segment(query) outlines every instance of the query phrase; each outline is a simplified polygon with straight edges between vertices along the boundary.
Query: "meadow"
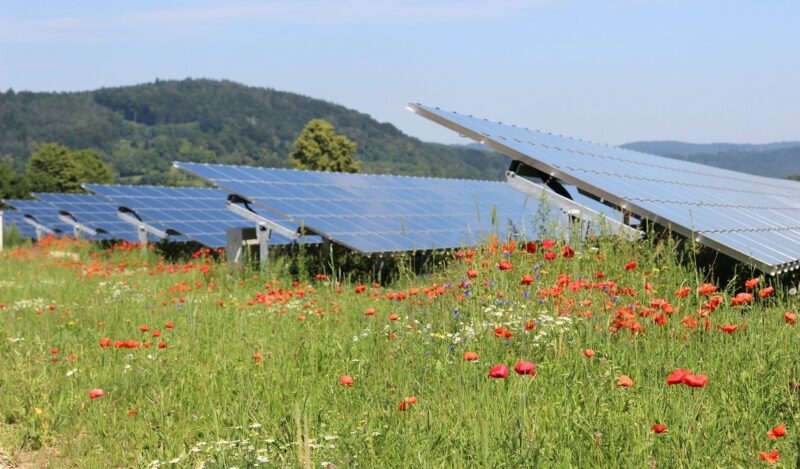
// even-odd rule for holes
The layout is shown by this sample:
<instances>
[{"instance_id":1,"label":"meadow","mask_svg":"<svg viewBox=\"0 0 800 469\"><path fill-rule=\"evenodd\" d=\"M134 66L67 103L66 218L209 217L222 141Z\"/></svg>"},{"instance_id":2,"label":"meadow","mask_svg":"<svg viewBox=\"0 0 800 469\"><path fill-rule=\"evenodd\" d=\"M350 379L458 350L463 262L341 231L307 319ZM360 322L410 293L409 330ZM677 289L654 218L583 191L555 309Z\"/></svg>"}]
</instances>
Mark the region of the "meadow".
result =
<instances>
[{"instance_id":1,"label":"meadow","mask_svg":"<svg viewBox=\"0 0 800 469\"><path fill-rule=\"evenodd\" d=\"M686 258L687 253L668 240L625 241L601 237L570 246L547 240L525 243L491 241L478 248L455 251L427 274L405 274L384 286L356 276L340 277L327 265L293 277L277 257L265 270L236 268L208 250L177 262L129 244L100 248L79 240L49 240L8 249L0 255L0 460L12 467L298 467L308 468L399 467L797 467L800 463L800 338L796 321L797 298L774 279L749 272L721 285Z\"/></svg>"}]
</instances>

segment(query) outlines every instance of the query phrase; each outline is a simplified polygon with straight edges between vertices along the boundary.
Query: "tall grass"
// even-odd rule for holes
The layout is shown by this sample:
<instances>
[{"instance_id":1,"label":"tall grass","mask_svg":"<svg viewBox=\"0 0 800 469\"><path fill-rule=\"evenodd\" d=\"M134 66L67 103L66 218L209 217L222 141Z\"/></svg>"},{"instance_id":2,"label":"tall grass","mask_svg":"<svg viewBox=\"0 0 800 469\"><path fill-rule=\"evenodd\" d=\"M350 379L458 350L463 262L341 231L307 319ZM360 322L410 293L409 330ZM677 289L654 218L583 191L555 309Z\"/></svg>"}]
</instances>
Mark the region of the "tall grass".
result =
<instances>
[{"instance_id":1,"label":"tall grass","mask_svg":"<svg viewBox=\"0 0 800 469\"><path fill-rule=\"evenodd\" d=\"M79 242L57 241L5 252L0 259L0 414L0 446L11 461L32 460L39 467L232 467L752 467L764 464L757 451L779 450L778 466L796 466L800 453L800 359L798 329L787 322L783 312L795 310L796 301L779 286L772 296L758 297L770 279L762 278L749 305L731 306L732 295L745 289L742 278L728 285L715 312L702 307L710 298L697 293L698 285L709 279L690 263L680 262L678 247L662 238L631 243L602 236L573 246L575 257L563 257L563 244L531 252L497 243L438 262L432 275L420 277L407 268L388 285L360 285L334 269L301 275L279 259L266 271L240 270L205 255L175 264L136 249L99 251ZM709 377L706 387L667 386L664 379L678 367ZM520 360L535 362L536 376L514 374L513 367ZM488 378L490 366L503 363L511 370L507 379ZM613 327L626 310L641 328ZM766 433L780 423L787 427L787 436L772 441ZM137 348L114 348L114 341L139 341ZM667 299L674 311L667 315L654 300ZM617 386L620 374L632 378L633 387ZM354 377L351 387L339 383L342 374ZM658 435L650 428L658 422L669 429ZM683 286L692 290L684 299L674 294ZM479 353L478 361L464 361L467 351ZM103 389L103 397L89 399L91 389ZM719 330L722 325L737 325L732 334ZM653 321L656 313L666 317L664 326ZM500 270L500 262L510 262L512 270ZM111 347L98 345L107 336Z\"/></svg>"}]
</instances>

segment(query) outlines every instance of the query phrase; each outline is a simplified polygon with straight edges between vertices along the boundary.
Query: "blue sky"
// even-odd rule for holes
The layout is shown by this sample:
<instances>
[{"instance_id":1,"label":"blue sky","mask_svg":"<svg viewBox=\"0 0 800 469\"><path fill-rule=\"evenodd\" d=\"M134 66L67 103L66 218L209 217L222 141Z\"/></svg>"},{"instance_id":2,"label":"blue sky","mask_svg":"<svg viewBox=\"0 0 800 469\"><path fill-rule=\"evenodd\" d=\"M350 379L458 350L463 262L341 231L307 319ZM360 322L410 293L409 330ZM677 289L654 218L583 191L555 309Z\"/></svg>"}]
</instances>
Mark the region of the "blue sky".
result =
<instances>
[{"instance_id":1,"label":"blue sky","mask_svg":"<svg viewBox=\"0 0 800 469\"><path fill-rule=\"evenodd\" d=\"M793 0L748 1L680 0L301 0L162 1L140 0L133 2L39 0L35 1L2 0L0 7L0 89L67 91L189 77L225 78L251 85L291 91L336 102L392 123L411 135L427 140L455 143L465 142L455 134L405 110L406 102L417 101L505 122L612 144L635 140L670 139L698 142L762 142L800 139L800 2Z\"/></svg>"}]
</instances>

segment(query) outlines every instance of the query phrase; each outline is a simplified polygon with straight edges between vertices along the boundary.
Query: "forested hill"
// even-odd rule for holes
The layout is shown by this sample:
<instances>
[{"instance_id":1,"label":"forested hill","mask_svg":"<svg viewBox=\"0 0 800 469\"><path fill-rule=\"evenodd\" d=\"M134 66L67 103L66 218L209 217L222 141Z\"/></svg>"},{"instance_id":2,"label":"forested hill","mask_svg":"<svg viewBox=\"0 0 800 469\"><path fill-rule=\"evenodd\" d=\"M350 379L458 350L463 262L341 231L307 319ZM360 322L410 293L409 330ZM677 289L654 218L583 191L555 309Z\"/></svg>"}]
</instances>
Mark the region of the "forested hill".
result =
<instances>
[{"instance_id":1,"label":"forested hill","mask_svg":"<svg viewBox=\"0 0 800 469\"><path fill-rule=\"evenodd\" d=\"M362 163L362 172L486 179L500 179L508 166L508 158L502 155L458 146L427 143L405 135L392 125L378 122L367 115L335 104L292 93L246 86L232 82L200 79L188 79L71 93L41 93L8 91L0 94L0 159L10 159L17 170L22 170L28 157L38 143L56 142L74 149L90 148L99 150L103 159L115 170L117 182L160 184L170 181L169 170L172 160L284 167L289 167L288 155L292 144L308 121L314 118L322 118L332 123L337 133L344 134L358 144L357 157Z\"/></svg>"}]
</instances>

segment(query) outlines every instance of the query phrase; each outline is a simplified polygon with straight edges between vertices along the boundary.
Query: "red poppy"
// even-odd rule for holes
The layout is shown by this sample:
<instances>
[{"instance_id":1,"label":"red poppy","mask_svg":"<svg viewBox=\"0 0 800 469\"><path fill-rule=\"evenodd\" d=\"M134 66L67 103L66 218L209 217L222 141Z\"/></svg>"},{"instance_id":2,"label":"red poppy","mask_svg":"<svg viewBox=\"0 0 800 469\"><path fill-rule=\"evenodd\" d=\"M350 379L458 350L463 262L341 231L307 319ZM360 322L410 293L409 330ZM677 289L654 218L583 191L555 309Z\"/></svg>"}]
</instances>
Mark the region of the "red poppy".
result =
<instances>
[{"instance_id":1,"label":"red poppy","mask_svg":"<svg viewBox=\"0 0 800 469\"><path fill-rule=\"evenodd\" d=\"M463 356L465 361L475 361L479 359L479 355L475 352L474 352L466 351Z\"/></svg>"},{"instance_id":2,"label":"red poppy","mask_svg":"<svg viewBox=\"0 0 800 469\"><path fill-rule=\"evenodd\" d=\"M471 270L467 270L466 274L468 278L477 278L478 276L478 272L475 270L469 269Z\"/></svg>"},{"instance_id":3,"label":"red poppy","mask_svg":"<svg viewBox=\"0 0 800 469\"><path fill-rule=\"evenodd\" d=\"M691 373L683 377L683 383L691 387L705 387L708 382L707 376L703 375L695 375Z\"/></svg>"},{"instance_id":4,"label":"red poppy","mask_svg":"<svg viewBox=\"0 0 800 469\"><path fill-rule=\"evenodd\" d=\"M715 292L716 292L717 288L715 285L708 283L704 283L697 288L697 291L698 295L708 296L709 295Z\"/></svg>"},{"instance_id":5,"label":"red poppy","mask_svg":"<svg viewBox=\"0 0 800 469\"><path fill-rule=\"evenodd\" d=\"M547 260L553 260L556 258L556 254L553 252L552 251L548 251L544 256L544 259Z\"/></svg>"},{"instance_id":6,"label":"red poppy","mask_svg":"<svg viewBox=\"0 0 800 469\"><path fill-rule=\"evenodd\" d=\"M734 297L730 301L731 306L739 306L748 304L754 302L754 297L749 293L744 292L740 292Z\"/></svg>"},{"instance_id":7,"label":"red poppy","mask_svg":"<svg viewBox=\"0 0 800 469\"><path fill-rule=\"evenodd\" d=\"M675 295L679 297L684 298L692 291L689 287L685 287L675 291Z\"/></svg>"},{"instance_id":8,"label":"red poppy","mask_svg":"<svg viewBox=\"0 0 800 469\"><path fill-rule=\"evenodd\" d=\"M525 246L527 252L532 254L536 252L537 250L537 246L535 242L527 242Z\"/></svg>"},{"instance_id":9,"label":"red poppy","mask_svg":"<svg viewBox=\"0 0 800 469\"><path fill-rule=\"evenodd\" d=\"M796 314L792 312L785 312L784 315L784 319L787 324L791 325L795 325L796 323Z\"/></svg>"},{"instance_id":10,"label":"red poppy","mask_svg":"<svg viewBox=\"0 0 800 469\"><path fill-rule=\"evenodd\" d=\"M534 279L533 276L529 275L530 274L526 274L524 275L523 276L521 282L522 285L531 285Z\"/></svg>"},{"instance_id":11,"label":"red poppy","mask_svg":"<svg viewBox=\"0 0 800 469\"><path fill-rule=\"evenodd\" d=\"M665 425L661 424L653 424L651 428L654 433L659 434L663 433L667 431L667 427Z\"/></svg>"},{"instance_id":12,"label":"red poppy","mask_svg":"<svg viewBox=\"0 0 800 469\"><path fill-rule=\"evenodd\" d=\"M406 411L409 407L417 402L417 398L415 396L411 396L404 399L399 403L398 410L402 411Z\"/></svg>"},{"instance_id":13,"label":"red poppy","mask_svg":"<svg viewBox=\"0 0 800 469\"><path fill-rule=\"evenodd\" d=\"M774 450L768 453L767 453L760 451L758 452L758 456L764 461L770 464L772 464L776 463L779 459L779 452L776 450Z\"/></svg>"},{"instance_id":14,"label":"red poppy","mask_svg":"<svg viewBox=\"0 0 800 469\"><path fill-rule=\"evenodd\" d=\"M354 379L349 375L343 375L339 377L339 383L345 386L352 386Z\"/></svg>"},{"instance_id":15,"label":"red poppy","mask_svg":"<svg viewBox=\"0 0 800 469\"><path fill-rule=\"evenodd\" d=\"M391 321L395 321L399 319L399 315L395 313L391 313L389 316L389 320Z\"/></svg>"},{"instance_id":16,"label":"red poppy","mask_svg":"<svg viewBox=\"0 0 800 469\"><path fill-rule=\"evenodd\" d=\"M527 330L534 330L536 327L536 322L533 320L528 320L524 325L524 329Z\"/></svg>"},{"instance_id":17,"label":"red poppy","mask_svg":"<svg viewBox=\"0 0 800 469\"><path fill-rule=\"evenodd\" d=\"M366 290L366 286L364 285L359 285L355 287L355 293L361 293L365 291Z\"/></svg>"},{"instance_id":18,"label":"red poppy","mask_svg":"<svg viewBox=\"0 0 800 469\"><path fill-rule=\"evenodd\" d=\"M719 326L719 329L724 332L731 334L736 331L736 330L738 326L735 324L729 324L727 325Z\"/></svg>"},{"instance_id":19,"label":"red poppy","mask_svg":"<svg viewBox=\"0 0 800 469\"><path fill-rule=\"evenodd\" d=\"M104 338L100 340L99 345L101 347L110 347L111 345L111 339L108 337L104 337Z\"/></svg>"},{"instance_id":20,"label":"red poppy","mask_svg":"<svg viewBox=\"0 0 800 469\"><path fill-rule=\"evenodd\" d=\"M625 375L620 375L617 379L617 384L618 386L627 388L633 386L633 381L629 376Z\"/></svg>"},{"instance_id":21,"label":"red poppy","mask_svg":"<svg viewBox=\"0 0 800 469\"><path fill-rule=\"evenodd\" d=\"M173 329L174 328L174 324L173 322L170 322L166 323L165 327L169 329Z\"/></svg>"},{"instance_id":22,"label":"red poppy","mask_svg":"<svg viewBox=\"0 0 800 469\"><path fill-rule=\"evenodd\" d=\"M636 269L637 265L638 264L634 261L630 261L632 262L628 262L624 267L625 270L632 270Z\"/></svg>"},{"instance_id":23,"label":"red poppy","mask_svg":"<svg viewBox=\"0 0 800 469\"><path fill-rule=\"evenodd\" d=\"M785 425L778 425L768 432L767 435L769 439L775 439L783 437L786 435L786 430Z\"/></svg>"},{"instance_id":24,"label":"red poppy","mask_svg":"<svg viewBox=\"0 0 800 469\"><path fill-rule=\"evenodd\" d=\"M59 349L55 348L52 348L50 351L51 354L57 354L59 353Z\"/></svg>"},{"instance_id":25,"label":"red poppy","mask_svg":"<svg viewBox=\"0 0 800 469\"><path fill-rule=\"evenodd\" d=\"M554 241L549 239L544 239L541 244L544 249L550 249L555 243Z\"/></svg>"},{"instance_id":26,"label":"red poppy","mask_svg":"<svg viewBox=\"0 0 800 469\"><path fill-rule=\"evenodd\" d=\"M161 336L161 331L159 330L157 330L153 332L152 335L153 338L157 338Z\"/></svg>"},{"instance_id":27,"label":"red poppy","mask_svg":"<svg viewBox=\"0 0 800 469\"><path fill-rule=\"evenodd\" d=\"M136 409L132 409L127 412L127 416L130 417L135 415L138 414L138 410Z\"/></svg>"},{"instance_id":28,"label":"red poppy","mask_svg":"<svg viewBox=\"0 0 800 469\"><path fill-rule=\"evenodd\" d=\"M258 351L254 351L252 355L253 360L258 364L259 363L260 363L263 358L263 355Z\"/></svg>"},{"instance_id":29,"label":"red poppy","mask_svg":"<svg viewBox=\"0 0 800 469\"><path fill-rule=\"evenodd\" d=\"M515 365L514 369L517 374L523 375L527 375L536 376L536 365L533 363L524 361L520 361Z\"/></svg>"},{"instance_id":30,"label":"red poppy","mask_svg":"<svg viewBox=\"0 0 800 469\"><path fill-rule=\"evenodd\" d=\"M98 389L93 389L89 391L88 396L89 394L90 399L94 400L95 399L104 396L104 392L102 389L96 388Z\"/></svg>"},{"instance_id":31,"label":"red poppy","mask_svg":"<svg viewBox=\"0 0 800 469\"><path fill-rule=\"evenodd\" d=\"M568 246L565 246L562 251L562 256L565 258L570 258L574 257L574 250Z\"/></svg>"},{"instance_id":32,"label":"red poppy","mask_svg":"<svg viewBox=\"0 0 800 469\"><path fill-rule=\"evenodd\" d=\"M774 289L772 286L761 289L758 294L760 298L764 299L770 296L774 293Z\"/></svg>"},{"instance_id":33,"label":"red poppy","mask_svg":"<svg viewBox=\"0 0 800 469\"><path fill-rule=\"evenodd\" d=\"M760 278L754 278L747 280L745 283L746 289L751 290L760 283Z\"/></svg>"},{"instance_id":34,"label":"red poppy","mask_svg":"<svg viewBox=\"0 0 800 469\"><path fill-rule=\"evenodd\" d=\"M666 384L673 385L682 383L685 377L691 374L691 371L682 368L673 371L666 379Z\"/></svg>"},{"instance_id":35,"label":"red poppy","mask_svg":"<svg viewBox=\"0 0 800 469\"><path fill-rule=\"evenodd\" d=\"M166 342L162 341L160 341L158 345L159 348L162 349L166 348L167 346Z\"/></svg>"},{"instance_id":36,"label":"red poppy","mask_svg":"<svg viewBox=\"0 0 800 469\"><path fill-rule=\"evenodd\" d=\"M498 266L499 269L505 271L512 270L512 264L508 262L504 261L503 262L499 262L497 266Z\"/></svg>"},{"instance_id":37,"label":"red poppy","mask_svg":"<svg viewBox=\"0 0 800 469\"><path fill-rule=\"evenodd\" d=\"M494 378L500 378L505 379L508 375L508 367L504 364L493 365L490 369L489 377Z\"/></svg>"},{"instance_id":38,"label":"red poppy","mask_svg":"<svg viewBox=\"0 0 800 469\"><path fill-rule=\"evenodd\" d=\"M140 331L144 333L149 331L149 326L142 324L144 325L140 325Z\"/></svg>"},{"instance_id":39,"label":"red poppy","mask_svg":"<svg viewBox=\"0 0 800 469\"><path fill-rule=\"evenodd\" d=\"M591 358L595 356L595 352L593 349L589 348L583 351L583 355L587 358Z\"/></svg>"},{"instance_id":40,"label":"red poppy","mask_svg":"<svg viewBox=\"0 0 800 469\"><path fill-rule=\"evenodd\" d=\"M375 308L367 308L365 311L365 315L370 316L374 316L376 313L377 312Z\"/></svg>"}]
</instances>

